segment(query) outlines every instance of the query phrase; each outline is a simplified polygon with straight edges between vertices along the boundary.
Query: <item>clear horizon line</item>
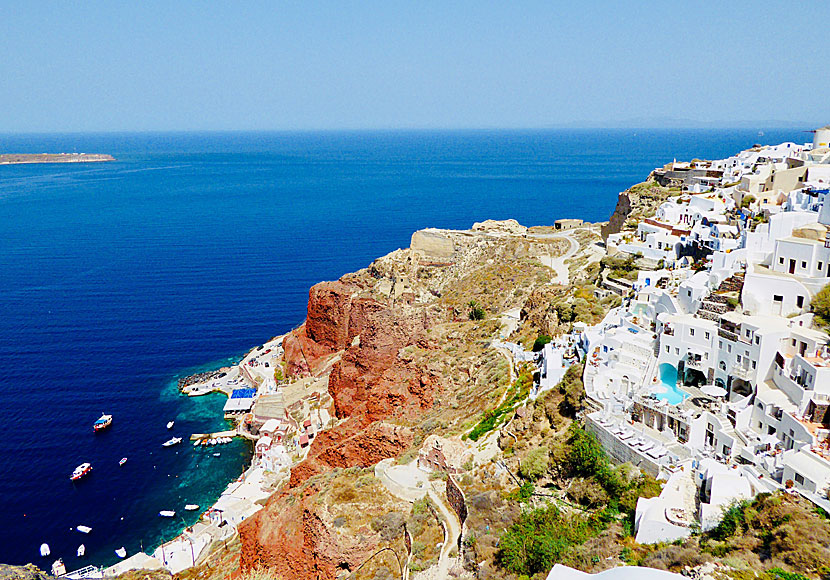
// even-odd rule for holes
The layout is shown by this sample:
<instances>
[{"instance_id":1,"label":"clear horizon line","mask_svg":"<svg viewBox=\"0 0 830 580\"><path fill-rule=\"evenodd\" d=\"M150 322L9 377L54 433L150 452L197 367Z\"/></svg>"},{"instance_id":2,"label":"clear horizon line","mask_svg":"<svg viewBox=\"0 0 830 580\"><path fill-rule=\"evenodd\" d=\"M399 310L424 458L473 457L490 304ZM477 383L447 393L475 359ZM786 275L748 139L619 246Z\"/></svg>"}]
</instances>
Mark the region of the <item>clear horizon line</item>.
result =
<instances>
[{"instance_id":1,"label":"clear horizon line","mask_svg":"<svg viewBox=\"0 0 830 580\"><path fill-rule=\"evenodd\" d=\"M264 133L380 133L405 132L473 132L579 130L728 130L732 129L745 130L763 129L772 130L780 129L795 130L804 127L803 132L808 133L814 128L822 126L821 122L749 121L738 121L729 123L696 123L669 122L662 124L614 124L580 123L539 126L467 126L449 127L427 126L377 127L285 128L214 128L156 129L35 130L29 131L0 130L1 136L55 135L177 134Z\"/></svg>"}]
</instances>

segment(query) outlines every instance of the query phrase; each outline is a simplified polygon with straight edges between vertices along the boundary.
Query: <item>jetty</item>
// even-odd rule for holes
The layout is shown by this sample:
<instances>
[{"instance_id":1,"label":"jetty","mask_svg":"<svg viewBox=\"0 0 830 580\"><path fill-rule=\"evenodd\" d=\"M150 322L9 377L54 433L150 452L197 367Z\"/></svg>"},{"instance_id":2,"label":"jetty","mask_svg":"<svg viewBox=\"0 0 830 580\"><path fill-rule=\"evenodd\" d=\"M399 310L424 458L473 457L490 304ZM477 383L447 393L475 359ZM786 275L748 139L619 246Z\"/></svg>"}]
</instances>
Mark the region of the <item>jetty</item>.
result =
<instances>
[{"instance_id":1,"label":"jetty","mask_svg":"<svg viewBox=\"0 0 830 580\"><path fill-rule=\"evenodd\" d=\"M239 435L237 430L229 430L220 432L204 434L192 434L189 440L194 441L214 438L227 437L235 437Z\"/></svg>"}]
</instances>

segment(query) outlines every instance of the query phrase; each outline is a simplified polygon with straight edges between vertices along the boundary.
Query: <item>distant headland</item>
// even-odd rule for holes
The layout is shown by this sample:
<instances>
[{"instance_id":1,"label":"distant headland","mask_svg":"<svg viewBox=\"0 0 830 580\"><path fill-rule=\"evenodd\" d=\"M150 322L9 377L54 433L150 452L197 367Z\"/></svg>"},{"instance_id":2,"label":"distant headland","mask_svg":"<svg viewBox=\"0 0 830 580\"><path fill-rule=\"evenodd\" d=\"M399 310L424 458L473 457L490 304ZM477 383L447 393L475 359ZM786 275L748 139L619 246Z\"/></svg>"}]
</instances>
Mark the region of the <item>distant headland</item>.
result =
<instances>
[{"instance_id":1,"label":"distant headland","mask_svg":"<svg viewBox=\"0 0 830 580\"><path fill-rule=\"evenodd\" d=\"M0 165L11 164L57 163L78 163L99 162L114 161L115 159L111 155L105 154L67 153L52 154L44 153L39 154L0 154Z\"/></svg>"}]
</instances>

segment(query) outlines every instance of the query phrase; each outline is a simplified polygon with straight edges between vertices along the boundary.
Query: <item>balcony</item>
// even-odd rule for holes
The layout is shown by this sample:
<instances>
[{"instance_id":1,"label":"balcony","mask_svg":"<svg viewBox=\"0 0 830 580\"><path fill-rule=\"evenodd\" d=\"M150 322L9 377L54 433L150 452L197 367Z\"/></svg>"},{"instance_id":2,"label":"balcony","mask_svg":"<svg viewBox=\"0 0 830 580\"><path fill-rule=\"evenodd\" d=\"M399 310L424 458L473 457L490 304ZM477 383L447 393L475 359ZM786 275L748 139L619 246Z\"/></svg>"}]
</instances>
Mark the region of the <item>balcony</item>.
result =
<instances>
[{"instance_id":1,"label":"balcony","mask_svg":"<svg viewBox=\"0 0 830 580\"><path fill-rule=\"evenodd\" d=\"M745 380L749 381L754 371L754 370L748 367L737 365L733 365L730 370L730 374L735 377Z\"/></svg>"}]
</instances>

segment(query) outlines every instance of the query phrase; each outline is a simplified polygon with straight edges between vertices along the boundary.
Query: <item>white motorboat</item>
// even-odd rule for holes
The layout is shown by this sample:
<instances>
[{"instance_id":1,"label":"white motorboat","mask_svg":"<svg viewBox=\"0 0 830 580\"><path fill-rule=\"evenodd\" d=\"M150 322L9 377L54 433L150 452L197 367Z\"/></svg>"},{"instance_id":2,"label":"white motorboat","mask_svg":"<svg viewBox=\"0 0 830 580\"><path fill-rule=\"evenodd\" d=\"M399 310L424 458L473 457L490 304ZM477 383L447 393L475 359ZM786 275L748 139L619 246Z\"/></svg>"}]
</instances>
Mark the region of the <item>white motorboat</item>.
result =
<instances>
[{"instance_id":1,"label":"white motorboat","mask_svg":"<svg viewBox=\"0 0 830 580\"><path fill-rule=\"evenodd\" d=\"M42 557L44 557L49 556L51 552L50 551L49 545L47 543L43 543L40 547L40 553Z\"/></svg>"},{"instance_id":2,"label":"white motorboat","mask_svg":"<svg viewBox=\"0 0 830 580\"><path fill-rule=\"evenodd\" d=\"M82 544L78 547L77 552L77 556L80 557L84 556L85 554L85 546L86 545Z\"/></svg>"},{"instance_id":3,"label":"white motorboat","mask_svg":"<svg viewBox=\"0 0 830 580\"><path fill-rule=\"evenodd\" d=\"M166 426L168 430L173 428L175 423L175 421L169 421Z\"/></svg>"},{"instance_id":4,"label":"white motorboat","mask_svg":"<svg viewBox=\"0 0 830 580\"><path fill-rule=\"evenodd\" d=\"M188 504L185 506L185 510L190 511L194 511L199 509L199 505L195 504Z\"/></svg>"},{"instance_id":5,"label":"white motorboat","mask_svg":"<svg viewBox=\"0 0 830 580\"><path fill-rule=\"evenodd\" d=\"M175 515L175 511L169 510L163 510L159 512L159 516L164 517L174 517Z\"/></svg>"},{"instance_id":6,"label":"white motorboat","mask_svg":"<svg viewBox=\"0 0 830 580\"><path fill-rule=\"evenodd\" d=\"M84 525L78 525L77 527L76 525L76 530L85 534L87 534L91 532L92 528Z\"/></svg>"},{"instance_id":7,"label":"white motorboat","mask_svg":"<svg viewBox=\"0 0 830 580\"><path fill-rule=\"evenodd\" d=\"M119 466L123 466L127 461L127 457L124 457L119 460Z\"/></svg>"},{"instance_id":8,"label":"white motorboat","mask_svg":"<svg viewBox=\"0 0 830 580\"><path fill-rule=\"evenodd\" d=\"M219 457L221 454L218 452L214 453L213 454L214 457Z\"/></svg>"},{"instance_id":9,"label":"white motorboat","mask_svg":"<svg viewBox=\"0 0 830 580\"><path fill-rule=\"evenodd\" d=\"M73 481L77 481L84 477L93 469L90 463L84 463L75 468L75 469L69 478Z\"/></svg>"},{"instance_id":10,"label":"white motorboat","mask_svg":"<svg viewBox=\"0 0 830 580\"><path fill-rule=\"evenodd\" d=\"M199 446L201 443L201 441L199 440L195 440L193 446L195 447Z\"/></svg>"},{"instance_id":11,"label":"white motorboat","mask_svg":"<svg viewBox=\"0 0 830 580\"><path fill-rule=\"evenodd\" d=\"M120 548L115 550L116 555L120 558L125 558L127 553L125 548L123 546Z\"/></svg>"},{"instance_id":12,"label":"white motorboat","mask_svg":"<svg viewBox=\"0 0 830 580\"><path fill-rule=\"evenodd\" d=\"M181 443L182 442L182 438L178 437L173 437L162 444L163 447L168 447L176 445Z\"/></svg>"}]
</instances>

